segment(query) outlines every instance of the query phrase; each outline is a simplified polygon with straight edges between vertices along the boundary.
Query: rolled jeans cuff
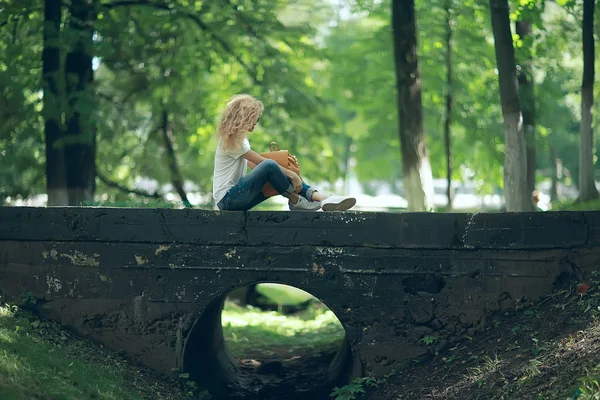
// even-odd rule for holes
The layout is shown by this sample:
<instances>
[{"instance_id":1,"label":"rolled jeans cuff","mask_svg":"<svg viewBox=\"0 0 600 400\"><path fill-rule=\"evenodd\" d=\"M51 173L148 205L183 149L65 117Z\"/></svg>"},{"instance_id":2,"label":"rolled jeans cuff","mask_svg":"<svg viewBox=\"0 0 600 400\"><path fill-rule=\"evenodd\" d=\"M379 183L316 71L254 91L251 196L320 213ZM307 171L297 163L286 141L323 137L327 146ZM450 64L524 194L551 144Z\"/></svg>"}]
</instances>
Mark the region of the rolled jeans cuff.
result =
<instances>
[{"instance_id":1,"label":"rolled jeans cuff","mask_svg":"<svg viewBox=\"0 0 600 400\"><path fill-rule=\"evenodd\" d=\"M289 185L289 186L285 193L282 194L285 195L289 195L295 192L295 190L293 186L294 185Z\"/></svg>"}]
</instances>

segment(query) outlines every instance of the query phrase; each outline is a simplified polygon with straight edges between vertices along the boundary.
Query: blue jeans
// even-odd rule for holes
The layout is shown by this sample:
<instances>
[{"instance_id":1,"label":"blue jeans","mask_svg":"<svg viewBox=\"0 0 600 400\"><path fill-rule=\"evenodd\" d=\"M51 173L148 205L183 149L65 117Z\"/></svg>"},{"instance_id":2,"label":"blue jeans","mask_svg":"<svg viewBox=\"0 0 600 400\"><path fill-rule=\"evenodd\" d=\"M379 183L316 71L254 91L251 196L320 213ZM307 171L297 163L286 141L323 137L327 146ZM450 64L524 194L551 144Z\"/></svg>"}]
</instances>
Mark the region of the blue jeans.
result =
<instances>
[{"instance_id":1,"label":"blue jeans","mask_svg":"<svg viewBox=\"0 0 600 400\"><path fill-rule=\"evenodd\" d=\"M220 210L241 211L246 211L261 203L267 199L262 192L262 188L268 181L278 193L285 195L293 193L294 189L289 180L275 161L268 159L263 161L257 166L247 175L241 178L226 194L217 205ZM314 190L304 183L302 190L299 194L311 201Z\"/></svg>"}]
</instances>

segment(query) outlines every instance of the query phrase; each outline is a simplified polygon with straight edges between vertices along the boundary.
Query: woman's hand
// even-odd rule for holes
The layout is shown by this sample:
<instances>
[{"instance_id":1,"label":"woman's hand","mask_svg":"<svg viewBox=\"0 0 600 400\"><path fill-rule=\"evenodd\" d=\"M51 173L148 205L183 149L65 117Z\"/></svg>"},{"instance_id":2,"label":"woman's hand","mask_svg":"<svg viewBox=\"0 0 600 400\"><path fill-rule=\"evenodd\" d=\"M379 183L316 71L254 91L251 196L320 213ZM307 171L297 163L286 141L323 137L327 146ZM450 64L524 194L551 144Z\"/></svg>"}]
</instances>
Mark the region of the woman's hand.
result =
<instances>
[{"instance_id":1,"label":"woman's hand","mask_svg":"<svg viewBox=\"0 0 600 400\"><path fill-rule=\"evenodd\" d=\"M299 193L302 189L303 183L302 185L302 180L297 174L292 171L288 171L291 173L288 176L294 188L296 193Z\"/></svg>"}]
</instances>

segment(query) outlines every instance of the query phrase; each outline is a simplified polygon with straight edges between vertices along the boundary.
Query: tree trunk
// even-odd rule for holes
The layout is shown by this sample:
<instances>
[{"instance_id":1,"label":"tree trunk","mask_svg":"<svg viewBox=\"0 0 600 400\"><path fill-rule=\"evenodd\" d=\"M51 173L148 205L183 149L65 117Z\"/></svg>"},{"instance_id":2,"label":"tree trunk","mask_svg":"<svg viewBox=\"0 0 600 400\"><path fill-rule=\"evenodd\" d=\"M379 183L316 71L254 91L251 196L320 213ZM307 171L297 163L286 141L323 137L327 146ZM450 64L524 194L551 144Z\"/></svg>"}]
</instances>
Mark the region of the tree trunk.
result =
<instances>
[{"instance_id":1,"label":"tree trunk","mask_svg":"<svg viewBox=\"0 0 600 400\"><path fill-rule=\"evenodd\" d=\"M491 19L495 45L495 52L499 75L500 93L504 123L505 149L504 176L504 191L506 212L533 211L533 205L531 195L527 190L527 178L525 173L527 164L525 142L523 132L522 119L516 70L513 41L510 26L508 0L490 0Z\"/></svg>"},{"instance_id":2,"label":"tree trunk","mask_svg":"<svg viewBox=\"0 0 600 400\"><path fill-rule=\"evenodd\" d=\"M173 144L172 134L169 125L169 115L167 110L163 108L162 115L162 132L165 145L167 152L168 160L172 183L180 197L184 205L189 208L193 208L188 199L183 186L183 180L178 166Z\"/></svg>"},{"instance_id":3,"label":"tree trunk","mask_svg":"<svg viewBox=\"0 0 600 400\"><path fill-rule=\"evenodd\" d=\"M549 152L550 158L550 163L552 179L551 184L550 200L552 203L555 202L560 201L558 185L559 181L562 177L562 162L557 156L556 151L553 146L550 146Z\"/></svg>"},{"instance_id":4,"label":"tree trunk","mask_svg":"<svg viewBox=\"0 0 600 400\"><path fill-rule=\"evenodd\" d=\"M581 97L581 113L580 136L581 134L579 161L579 201L585 201L597 198L598 194L593 175L593 139L592 122L593 90L595 75L594 60L595 62L594 35L594 0L584 0L584 7L582 33L583 51L583 65L584 63Z\"/></svg>"},{"instance_id":5,"label":"tree trunk","mask_svg":"<svg viewBox=\"0 0 600 400\"><path fill-rule=\"evenodd\" d=\"M532 75L532 69L531 50L526 48L527 55L520 62L521 68L518 75L518 79L525 137L526 146L527 172L527 190L530 194L535 190L536 160L535 125L535 107L534 86ZM516 24L516 32L522 40L526 40L526 37L531 34L531 23L524 21L518 21Z\"/></svg>"},{"instance_id":6,"label":"tree trunk","mask_svg":"<svg viewBox=\"0 0 600 400\"><path fill-rule=\"evenodd\" d=\"M63 206L68 205L67 187L66 183L64 149L61 143L57 143L61 136L61 106L62 102L59 90L60 56L60 32L62 0L46 0L44 12L44 30L43 39L44 47L42 55L43 103L43 112L45 136L46 172L46 189L48 197L47 206Z\"/></svg>"},{"instance_id":7,"label":"tree trunk","mask_svg":"<svg viewBox=\"0 0 600 400\"><path fill-rule=\"evenodd\" d=\"M452 10L452 0L447 0L445 5L447 30L446 41L447 52L446 53L446 91L446 110L444 124L444 138L446 155L447 179L447 210L451 211L453 207L453 199L452 176L453 164L451 146L451 129L453 102L453 78L452 57L453 53L452 40L453 31Z\"/></svg>"},{"instance_id":8,"label":"tree trunk","mask_svg":"<svg viewBox=\"0 0 600 400\"><path fill-rule=\"evenodd\" d=\"M69 24L71 41L70 50L66 57L65 74L68 103L67 122L67 131L65 137L66 176L69 200L69 205L76 206L94 201L96 169L95 161L96 145L96 135L93 116L94 110L91 86L93 81L92 54L93 21L95 17L95 7L94 0L72 0L69 8L71 20Z\"/></svg>"},{"instance_id":9,"label":"tree trunk","mask_svg":"<svg viewBox=\"0 0 600 400\"><path fill-rule=\"evenodd\" d=\"M347 136L345 139L345 152L344 157L343 174L344 194L349 193L350 181L350 172L351 166L352 148L353 140L351 136Z\"/></svg>"},{"instance_id":10,"label":"tree trunk","mask_svg":"<svg viewBox=\"0 0 600 400\"><path fill-rule=\"evenodd\" d=\"M394 41L394 54L396 69L397 89L399 116L399 128L404 182L409 211L430 211L433 207L433 182L426 142L426 136L423 123L421 85L420 71L417 50L416 26L414 0L392 0L392 22Z\"/></svg>"}]
</instances>

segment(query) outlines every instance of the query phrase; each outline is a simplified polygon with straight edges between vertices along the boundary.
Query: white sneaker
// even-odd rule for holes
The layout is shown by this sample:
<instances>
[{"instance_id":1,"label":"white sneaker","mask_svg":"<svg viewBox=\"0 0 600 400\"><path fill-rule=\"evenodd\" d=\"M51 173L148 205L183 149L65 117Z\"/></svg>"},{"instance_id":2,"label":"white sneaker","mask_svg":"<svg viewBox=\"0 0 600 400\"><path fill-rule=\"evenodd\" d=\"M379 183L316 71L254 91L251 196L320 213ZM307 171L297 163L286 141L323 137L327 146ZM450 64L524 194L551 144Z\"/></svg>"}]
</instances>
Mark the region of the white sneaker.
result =
<instances>
[{"instance_id":1,"label":"white sneaker","mask_svg":"<svg viewBox=\"0 0 600 400\"><path fill-rule=\"evenodd\" d=\"M321 202L321 207L323 211L342 211L347 210L351 208L356 204L356 200L354 197L344 196L331 196Z\"/></svg>"},{"instance_id":2,"label":"white sneaker","mask_svg":"<svg viewBox=\"0 0 600 400\"><path fill-rule=\"evenodd\" d=\"M290 211L315 211L321 208L321 203L319 202L313 201L309 201L305 198L301 196L298 197L298 202L294 205L288 202Z\"/></svg>"}]
</instances>

